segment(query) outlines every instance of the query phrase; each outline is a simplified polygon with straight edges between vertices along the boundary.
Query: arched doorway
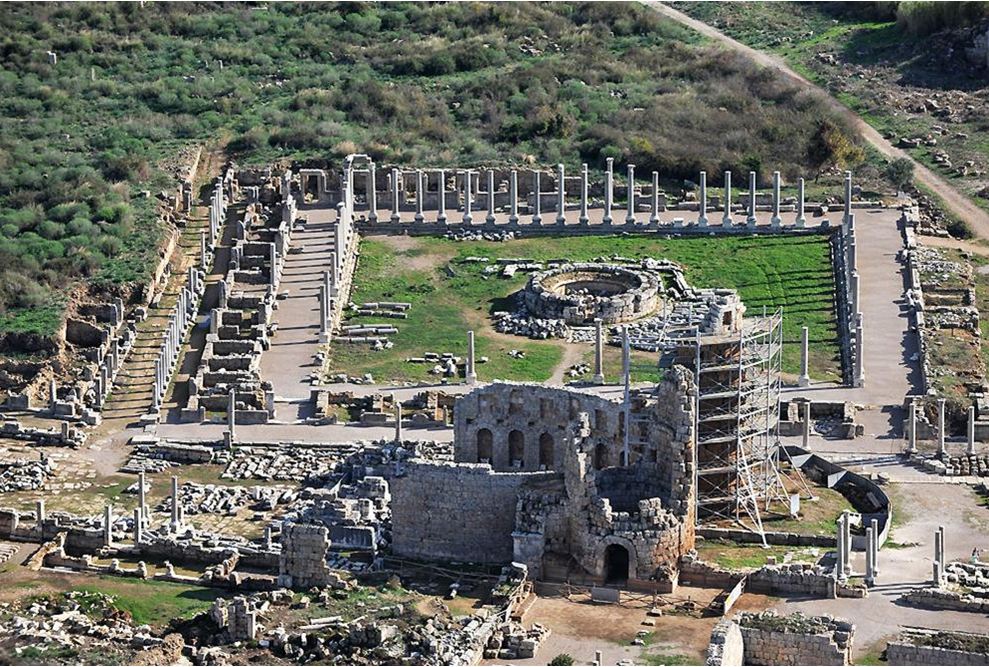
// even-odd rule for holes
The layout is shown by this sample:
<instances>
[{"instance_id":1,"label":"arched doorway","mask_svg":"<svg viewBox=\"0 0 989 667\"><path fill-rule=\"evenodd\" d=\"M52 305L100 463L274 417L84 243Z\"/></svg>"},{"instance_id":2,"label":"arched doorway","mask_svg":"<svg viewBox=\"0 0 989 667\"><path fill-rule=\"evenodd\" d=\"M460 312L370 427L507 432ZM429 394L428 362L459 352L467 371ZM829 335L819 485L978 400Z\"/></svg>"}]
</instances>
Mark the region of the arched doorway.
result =
<instances>
[{"instance_id":1,"label":"arched doorway","mask_svg":"<svg viewBox=\"0 0 989 667\"><path fill-rule=\"evenodd\" d=\"M539 439L539 461L540 469L549 470L553 468L554 462L554 442L552 436L548 433L543 433Z\"/></svg>"},{"instance_id":2,"label":"arched doorway","mask_svg":"<svg viewBox=\"0 0 989 667\"><path fill-rule=\"evenodd\" d=\"M623 546L619 544L610 544L605 548L604 569L605 582L611 584L617 584L626 583L629 577L630 559L628 550Z\"/></svg>"},{"instance_id":3,"label":"arched doorway","mask_svg":"<svg viewBox=\"0 0 989 667\"><path fill-rule=\"evenodd\" d=\"M493 452L493 436L491 431L486 428L478 429L477 436L477 463L491 463Z\"/></svg>"},{"instance_id":4,"label":"arched doorway","mask_svg":"<svg viewBox=\"0 0 989 667\"><path fill-rule=\"evenodd\" d=\"M524 434L518 430L513 430L509 432L508 440L509 458L509 466L517 468L524 468Z\"/></svg>"}]
</instances>

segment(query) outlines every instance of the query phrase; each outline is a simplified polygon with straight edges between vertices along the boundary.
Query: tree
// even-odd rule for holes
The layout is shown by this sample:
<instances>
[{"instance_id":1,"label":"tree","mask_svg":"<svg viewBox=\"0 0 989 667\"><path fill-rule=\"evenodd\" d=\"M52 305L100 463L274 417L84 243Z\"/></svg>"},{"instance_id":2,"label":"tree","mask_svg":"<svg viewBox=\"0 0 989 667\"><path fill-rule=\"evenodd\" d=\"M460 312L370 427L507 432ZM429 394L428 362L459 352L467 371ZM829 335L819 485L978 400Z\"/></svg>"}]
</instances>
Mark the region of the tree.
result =
<instances>
[{"instance_id":1,"label":"tree","mask_svg":"<svg viewBox=\"0 0 989 667\"><path fill-rule=\"evenodd\" d=\"M913 178L914 164L910 159L903 157L894 160L888 163L885 170L885 177L896 187L898 192L902 192L906 186L910 184Z\"/></svg>"},{"instance_id":2,"label":"tree","mask_svg":"<svg viewBox=\"0 0 989 667\"><path fill-rule=\"evenodd\" d=\"M864 153L860 147L855 144L847 133L832 120L823 120L819 124L809 143L807 159L808 163L815 171L815 180L822 171L832 166L841 169L862 161Z\"/></svg>"}]
</instances>

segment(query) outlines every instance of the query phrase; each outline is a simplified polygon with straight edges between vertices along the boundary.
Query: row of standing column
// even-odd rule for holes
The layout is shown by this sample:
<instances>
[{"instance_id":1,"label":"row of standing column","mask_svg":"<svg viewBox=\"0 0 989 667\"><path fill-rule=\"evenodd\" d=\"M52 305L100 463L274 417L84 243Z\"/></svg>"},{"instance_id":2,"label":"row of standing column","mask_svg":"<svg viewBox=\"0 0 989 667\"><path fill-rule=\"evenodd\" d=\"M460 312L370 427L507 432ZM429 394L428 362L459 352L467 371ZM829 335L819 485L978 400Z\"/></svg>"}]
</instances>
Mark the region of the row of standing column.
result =
<instances>
[{"instance_id":1,"label":"row of standing column","mask_svg":"<svg viewBox=\"0 0 989 667\"><path fill-rule=\"evenodd\" d=\"M843 277L846 308L845 317L849 337L852 386L863 387L865 381L864 358L864 319L862 311L860 283L857 260L856 233L855 217L851 210L852 177L851 172L846 172L844 180L845 200L842 224L841 245L840 251L843 255L845 270Z\"/></svg>"},{"instance_id":2,"label":"row of standing column","mask_svg":"<svg viewBox=\"0 0 989 667\"><path fill-rule=\"evenodd\" d=\"M332 228L333 244L326 270L323 271L318 297L319 307L319 343L328 343L332 332L334 310L339 294L341 279L347 266L349 257L355 250L354 246L356 238L353 222L354 202L353 184L354 180L354 169L348 166L344 171L342 178L343 197L337 206L337 215ZM377 219L377 210L376 194L373 186L368 193L368 202L373 221ZM375 166L373 162L368 164L365 172L369 181L373 184L375 176Z\"/></svg>"},{"instance_id":3,"label":"row of standing column","mask_svg":"<svg viewBox=\"0 0 989 667\"><path fill-rule=\"evenodd\" d=\"M429 183L429 172L418 169L408 173L393 167L389 177L390 203L391 211L387 221L379 218L374 166L372 162L364 172L369 222L402 223L401 211L404 204L404 177L411 173L415 180L415 223L426 223L425 196ZM542 205L541 171L531 171L532 201L529 214L533 225L566 225L567 196L565 166L559 163L556 169L555 216L543 218ZM475 177L480 186L481 173L469 170L456 170L462 185L456 192L463 194L461 222L466 225L475 224L474 207L477 203L473 190ZM613 158L607 158L602 221L606 226L614 223L615 185ZM447 170L430 170L435 174L437 224L447 224L451 222L447 214ZM626 225L641 224L638 213L634 164L628 164L627 169L627 197L624 221ZM781 210L781 174L776 170L773 174L770 226L778 231L783 225ZM581 166L578 224L589 225L589 174L587 164ZM487 225L496 223L495 171L489 168L486 172L486 192L483 199L487 210L483 220ZM508 223L519 223L519 201L518 170L510 170L508 184L509 210ZM697 226L706 228L709 224L707 172L700 171ZM734 225L732 197L732 171L725 171L721 225L730 226ZM661 212L666 210L659 197L659 171L652 171L649 224L659 224ZM747 226L754 228L757 223L757 172L751 171L749 175L748 205L745 218ZM797 229L806 227L804 178L799 178L793 224ZM353 177L344 179L344 191L352 187ZM477 192L477 200L481 199L481 192Z\"/></svg>"},{"instance_id":4,"label":"row of standing column","mask_svg":"<svg viewBox=\"0 0 989 667\"><path fill-rule=\"evenodd\" d=\"M937 404L937 455L941 460L948 458L947 443L946 410L946 399L939 398ZM910 400L908 408L908 422L906 431L907 443L907 454L913 454L917 452L918 439L917 435L918 407L916 398ZM976 453L976 440L975 435L976 409L974 405L970 405L967 410L966 455L973 457Z\"/></svg>"},{"instance_id":5,"label":"row of standing column","mask_svg":"<svg viewBox=\"0 0 989 667\"><path fill-rule=\"evenodd\" d=\"M851 514L846 510L838 518L836 529L836 559L835 576L840 581L845 581L853 572L851 564L852 543L851 524ZM878 558L878 544L879 534L878 519L872 518L865 528L866 547L865 545L866 566L865 579L867 585L874 586L879 573Z\"/></svg>"}]
</instances>

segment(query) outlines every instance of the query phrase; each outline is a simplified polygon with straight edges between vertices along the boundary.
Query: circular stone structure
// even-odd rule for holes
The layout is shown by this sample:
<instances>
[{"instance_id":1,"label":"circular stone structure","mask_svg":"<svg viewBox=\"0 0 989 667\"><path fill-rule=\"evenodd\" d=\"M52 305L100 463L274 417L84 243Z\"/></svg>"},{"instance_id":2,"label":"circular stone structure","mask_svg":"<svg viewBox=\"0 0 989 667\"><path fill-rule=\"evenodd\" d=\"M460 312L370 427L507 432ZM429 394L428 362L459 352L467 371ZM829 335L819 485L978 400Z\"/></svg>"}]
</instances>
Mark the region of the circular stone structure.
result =
<instances>
[{"instance_id":1,"label":"circular stone structure","mask_svg":"<svg viewBox=\"0 0 989 667\"><path fill-rule=\"evenodd\" d=\"M524 303L529 314L539 318L564 320L568 325L586 325L599 318L607 325L634 320L649 315L662 306L660 279L655 272L617 265L597 263L575 263L563 265L531 275L524 291Z\"/></svg>"}]
</instances>

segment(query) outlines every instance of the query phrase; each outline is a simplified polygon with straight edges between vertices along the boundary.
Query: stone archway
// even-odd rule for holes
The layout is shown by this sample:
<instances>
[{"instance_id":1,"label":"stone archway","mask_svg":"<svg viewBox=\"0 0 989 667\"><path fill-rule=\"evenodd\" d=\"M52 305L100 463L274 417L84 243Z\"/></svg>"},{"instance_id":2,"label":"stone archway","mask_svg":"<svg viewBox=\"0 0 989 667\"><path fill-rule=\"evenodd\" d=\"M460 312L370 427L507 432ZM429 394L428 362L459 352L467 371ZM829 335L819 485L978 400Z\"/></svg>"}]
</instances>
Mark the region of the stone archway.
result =
<instances>
[{"instance_id":1,"label":"stone archway","mask_svg":"<svg viewBox=\"0 0 989 667\"><path fill-rule=\"evenodd\" d=\"M493 463L493 434L488 428L482 428L477 431L476 440L477 438L477 463Z\"/></svg>"},{"instance_id":2,"label":"stone archway","mask_svg":"<svg viewBox=\"0 0 989 667\"><path fill-rule=\"evenodd\" d=\"M509 432L508 437L509 464L511 467L524 468L525 435L519 430L515 429Z\"/></svg>"},{"instance_id":3,"label":"stone archway","mask_svg":"<svg viewBox=\"0 0 989 667\"><path fill-rule=\"evenodd\" d=\"M624 583L629 579L637 579L637 555L634 544L628 539L614 535L603 538L599 544L596 561L597 567L597 574L603 578L606 583ZM619 580L623 574L625 579Z\"/></svg>"}]
</instances>

